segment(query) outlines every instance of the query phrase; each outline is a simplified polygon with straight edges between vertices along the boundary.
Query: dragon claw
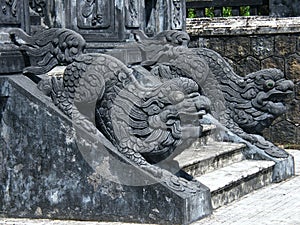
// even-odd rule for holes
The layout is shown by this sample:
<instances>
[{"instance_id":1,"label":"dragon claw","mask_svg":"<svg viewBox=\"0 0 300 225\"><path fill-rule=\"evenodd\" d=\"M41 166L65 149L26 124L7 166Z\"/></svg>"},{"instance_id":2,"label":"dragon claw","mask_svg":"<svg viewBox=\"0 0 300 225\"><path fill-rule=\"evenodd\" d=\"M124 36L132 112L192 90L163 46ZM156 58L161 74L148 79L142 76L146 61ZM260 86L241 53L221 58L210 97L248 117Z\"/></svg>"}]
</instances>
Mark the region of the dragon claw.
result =
<instances>
[{"instance_id":1,"label":"dragon claw","mask_svg":"<svg viewBox=\"0 0 300 225\"><path fill-rule=\"evenodd\" d=\"M265 152L266 153L271 156L277 158L287 158L289 155L285 150L276 146L271 146L273 147L264 150Z\"/></svg>"}]
</instances>

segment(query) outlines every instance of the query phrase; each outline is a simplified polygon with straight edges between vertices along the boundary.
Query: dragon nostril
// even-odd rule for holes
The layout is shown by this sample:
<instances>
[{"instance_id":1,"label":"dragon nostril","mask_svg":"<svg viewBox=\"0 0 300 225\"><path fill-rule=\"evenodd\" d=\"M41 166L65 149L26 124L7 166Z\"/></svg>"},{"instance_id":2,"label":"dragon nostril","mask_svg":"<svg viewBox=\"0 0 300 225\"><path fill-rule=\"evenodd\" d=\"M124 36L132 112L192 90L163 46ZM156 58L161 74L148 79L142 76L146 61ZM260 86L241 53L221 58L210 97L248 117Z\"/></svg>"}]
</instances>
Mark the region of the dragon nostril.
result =
<instances>
[{"instance_id":1,"label":"dragon nostril","mask_svg":"<svg viewBox=\"0 0 300 225\"><path fill-rule=\"evenodd\" d=\"M281 82L280 83L276 89L280 91L292 91L294 87L294 83L290 80L286 80Z\"/></svg>"},{"instance_id":2,"label":"dragon nostril","mask_svg":"<svg viewBox=\"0 0 300 225\"><path fill-rule=\"evenodd\" d=\"M200 110L198 109L203 109L207 110L209 109L211 105L211 101L207 98L203 96L199 96L198 102L197 100L195 104L197 109Z\"/></svg>"}]
</instances>

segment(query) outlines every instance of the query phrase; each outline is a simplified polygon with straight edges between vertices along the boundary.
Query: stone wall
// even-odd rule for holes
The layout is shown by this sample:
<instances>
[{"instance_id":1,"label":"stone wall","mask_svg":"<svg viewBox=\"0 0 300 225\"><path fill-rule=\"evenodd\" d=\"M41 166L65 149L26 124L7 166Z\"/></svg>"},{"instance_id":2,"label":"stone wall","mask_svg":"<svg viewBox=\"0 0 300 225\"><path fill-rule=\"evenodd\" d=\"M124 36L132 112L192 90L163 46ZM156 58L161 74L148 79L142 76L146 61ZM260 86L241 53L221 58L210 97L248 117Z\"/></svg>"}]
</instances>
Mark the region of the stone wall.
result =
<instances>
[{"instance_id":1,"label":"stone wall","mask_svg":"<svg viewBox=\"0 0 300 225\"><path fill-rule=\"evenodd\" d=\"M191 37L190 47L204 47L212 49L219 53L227 59L237 73L242 76L255 71L266 68L278 68L284 71L286 78L293 80L295 84L295 97L288 105L288 109L287 113L276 120L271 127L264 131L264 136L273 142L292 148L299 146L300 142L300 115L299 110L300 88L300 23L299 18L280 18L258 17L235 17L230 18L219 18L211 19L207 18L201 19L199 18L187 20L187 31Z\"/></svg>"}]
</instances>

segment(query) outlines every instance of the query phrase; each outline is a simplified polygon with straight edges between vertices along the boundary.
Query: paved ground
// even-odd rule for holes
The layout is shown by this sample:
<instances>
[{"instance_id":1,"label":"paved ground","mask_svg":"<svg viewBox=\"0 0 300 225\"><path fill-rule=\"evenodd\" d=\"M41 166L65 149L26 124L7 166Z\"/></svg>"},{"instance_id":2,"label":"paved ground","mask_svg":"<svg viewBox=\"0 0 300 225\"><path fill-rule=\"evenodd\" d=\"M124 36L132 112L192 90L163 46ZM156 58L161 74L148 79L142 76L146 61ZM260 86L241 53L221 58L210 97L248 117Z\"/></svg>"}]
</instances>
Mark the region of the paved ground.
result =
<instances>
[{"instance_id":1,"label":"paved ground","mask_svg":"<svg viewBox=\"0 0 300 225\"><path fill-rule=\"evenodd\" d=\"M289 152L295 156L296 172L296 176L284 182L274 184L254 192L246 196L235 202L216 210L211 216L194 223L191 225L300 225L300 151L296 150L292 150ZM37 225L35 224L51 225L120 225L125 223L89 222L69 221L39 220L17 219L12 219L0 218L0 224L11 225ZM134 225L132 224L126 223L128 225Z\"/></svg>"}]
</instances>

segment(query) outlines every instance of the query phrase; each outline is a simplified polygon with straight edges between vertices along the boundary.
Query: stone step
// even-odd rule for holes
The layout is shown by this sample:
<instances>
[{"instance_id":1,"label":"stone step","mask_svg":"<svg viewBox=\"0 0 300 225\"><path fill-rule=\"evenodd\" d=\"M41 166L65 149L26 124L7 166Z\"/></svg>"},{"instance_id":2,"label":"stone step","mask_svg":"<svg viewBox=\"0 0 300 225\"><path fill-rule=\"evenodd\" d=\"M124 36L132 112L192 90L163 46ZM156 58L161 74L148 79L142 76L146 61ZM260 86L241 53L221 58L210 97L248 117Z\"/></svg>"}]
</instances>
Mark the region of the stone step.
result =
<instances>
[{"instance_id":1,"label":"stone step","mask_svg":"<svg viewBox=\"0 0 300 225\"><path fill-rule=\"evenodd\" d=\"M184 151L179 155L174 158L179 162L179 165L184 171L193 176L198 176L212 171L242 160L244 159L242 152L246 145L242 144L223 142L209 141L206 143L202 144L198 142L194 144L188 149Z\"/></svg>"},{"instance_id":2,"label":"stone step","mask_svg":"<svg viewBox=\"0 0 300 225\"><path fill-rule=\"evenodd\" d=\"M244 161L237 162L225 167L221 168L209 173L199 176L194 178L205 185L210 189L212 198L212 205L214 209L215 209L233 201L255 190L265 186L272 182L272 174L275 163L271 161L257 160L242 160Z\"/></svg>"}]
</instances>

